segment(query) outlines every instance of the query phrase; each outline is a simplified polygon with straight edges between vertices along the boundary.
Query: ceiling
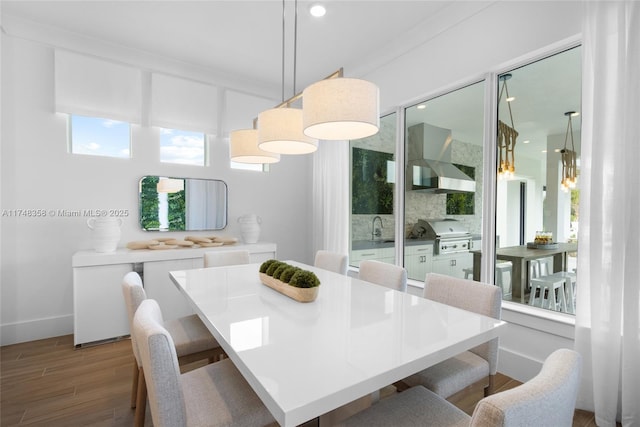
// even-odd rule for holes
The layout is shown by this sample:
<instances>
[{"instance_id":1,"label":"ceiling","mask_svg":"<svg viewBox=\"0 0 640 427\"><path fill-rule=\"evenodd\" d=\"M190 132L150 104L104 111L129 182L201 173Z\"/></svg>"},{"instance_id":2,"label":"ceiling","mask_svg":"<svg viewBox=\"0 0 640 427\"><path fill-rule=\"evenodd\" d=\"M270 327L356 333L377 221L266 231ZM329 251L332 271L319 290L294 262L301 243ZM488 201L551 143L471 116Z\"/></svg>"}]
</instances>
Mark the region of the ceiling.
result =
<instances>
[{"instance_id":1,"label":"ceiling","mask_svg":"<svg viewBox=\"0 0 640 427\"><path fill-rule=\"evenodd\" d=\"M2 0L2 15L35 22L117 45L149 53L273 86L279 95L282 87L282 59L283 3L279 0L245 1L223 1L204 0L198 1L98 1L94 0L72 1L48 1ZM452 5L448 1L372 1L298 0L296 78L298 92L307 85L324 77L344 66L346 76L355 76L361 74L367 58L375 58L388 44L397 42L427 21L442 16L442 12ZM295 2L287 0L285 7L285 43L287 98L292 95ZM328 11L323 18L315 18L309 14L310 5L323 3Z\"/></svg>"},{"instance_id":2,"label":"ceiling","mask_svg":"<svg viewBox=\"0 0 640 427\"><path fill-rule=\"evenodd\" d=\"M55 1L1 0L0 11L4 26L5 17L80 35L86 38L180 62L269 88L273 94L282 95L282 53L283 5L281 0L246 1L242 0L158 1L111 0ZM440 29L450 27L493 2L322 0L298 0L297 19L296 92L342 67L346 76L360 76L431 37L435 21ZM579 77L580 53L575 53L543 61L513 71L514 77L508 82L510 94L517 97L512 105L515 127L520 133L519 141L530 140L530 144L519 144L518 150L525 155L539 158L546 145L546 135L564 133L566 125L565 111L580 109L580 82ZM482 135L483 117L472 111L482 111L482 84L475 87L431 102L436 108L408 111L408 125L423 120L454 131L454 137L474 143L483 141L471 135ZM293 95L294 1L287 0L285 7L285 80L284 99ZM310 16L309 7L317 3L325 4L328 13L321 19ZM507 114L503 107L500 112L501 119ZM579 129L579 118L573 129Z\"/></svg>"}]
</instances>

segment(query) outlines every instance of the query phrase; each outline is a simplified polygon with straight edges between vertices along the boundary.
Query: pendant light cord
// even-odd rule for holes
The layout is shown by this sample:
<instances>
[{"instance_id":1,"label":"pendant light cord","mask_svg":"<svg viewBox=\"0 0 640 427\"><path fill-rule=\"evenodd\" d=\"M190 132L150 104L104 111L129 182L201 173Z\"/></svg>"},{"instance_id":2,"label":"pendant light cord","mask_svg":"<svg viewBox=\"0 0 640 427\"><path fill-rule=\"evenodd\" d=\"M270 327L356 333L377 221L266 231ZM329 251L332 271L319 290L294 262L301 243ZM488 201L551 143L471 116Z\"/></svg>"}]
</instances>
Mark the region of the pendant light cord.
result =
<instances>
[{"instance_id":1,"label":"pendant light cord","mask_svg":"<svg viewBox=\"0 0 640 427\"><path fill-rule=\"evenodd\" d=\"M296 87L297 65L297 31L298 9L298 2L299 1L295 0L294 5L295 5L294 28L294 38L293 61L293 94L296 95Z\"/></svg>"},{"instance_id":2,"label":"pendant light cord","mask_svg":"<svg viewBox=\"0 0 640 427\"><path fill-rule=\"evenodd\" d=\"M285 98L285 0L282 0L282 40L281 73L281 102L284 102Z\"/></svg>"},{"instance_id":3,"label":"pendant light cord","mask_svg":"<svg viewBox=\"0 0 640 427\"><path fill-rule=\"evenodd\" d=\"M502 88L500 92L498 103L499 104L501 100L503 92L506 92L506 100L509 112L512 130L513 129L515 130L511 106L510 102L508 101L509 95L507 84L507 78L505 75L503 79L503 84Z\"/></svg>"}]
</instances>

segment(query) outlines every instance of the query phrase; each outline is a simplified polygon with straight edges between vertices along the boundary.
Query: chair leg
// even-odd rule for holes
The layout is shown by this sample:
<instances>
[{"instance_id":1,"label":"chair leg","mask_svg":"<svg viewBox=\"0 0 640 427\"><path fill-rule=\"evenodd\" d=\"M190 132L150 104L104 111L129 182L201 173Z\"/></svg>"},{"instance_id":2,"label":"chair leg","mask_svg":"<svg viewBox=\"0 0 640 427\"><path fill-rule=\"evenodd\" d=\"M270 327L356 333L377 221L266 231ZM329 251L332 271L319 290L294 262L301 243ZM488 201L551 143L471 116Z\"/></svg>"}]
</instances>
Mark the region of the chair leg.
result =
<instances>
[{"instance_id":1,"label":"chair leg","mask_svg":"<svg viewBox=\"0 0 640 427\"><path fill-rule=\"evenodd\" d=\"M139 372L140 368L138 367L137 363L134 363L133 378L132 384L131 399L131 409L136 408L137 393L139 376Z\"/></svg>"},{"instance_id":2,"label":"chair leg","mask_svg":"<svg viewBox=\"0 0 640 427\"><path fill-rule=\"evenodd\" d=\"M136 409L134 419L134 427L143 427L145 422L146 405L147 397L147 391L146 384L144 376L144 372L141 367L139 371Z\"/></svg>"},{"instance_id":3,"label":"chair leg","mask_svg":"<svg viewBox=\"0 0 640 427\"><path fill-rule=\"evenodd\" d=\"M484 396L486 397L490 395L494 394L495 390L495 386L494 382L495 376L490 374L489 377L489 382L488 386L484 388Z\"/></svg>"}]
</instances>

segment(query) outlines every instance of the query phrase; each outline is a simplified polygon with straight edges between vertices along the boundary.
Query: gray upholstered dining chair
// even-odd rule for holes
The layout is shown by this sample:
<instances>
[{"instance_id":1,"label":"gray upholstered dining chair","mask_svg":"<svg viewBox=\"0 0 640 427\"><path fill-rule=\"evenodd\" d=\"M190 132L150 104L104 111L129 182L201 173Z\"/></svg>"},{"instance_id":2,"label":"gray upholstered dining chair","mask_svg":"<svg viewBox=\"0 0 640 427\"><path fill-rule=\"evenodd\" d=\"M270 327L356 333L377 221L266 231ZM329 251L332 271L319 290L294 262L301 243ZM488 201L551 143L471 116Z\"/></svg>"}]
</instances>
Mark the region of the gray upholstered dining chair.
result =
<instances>
[{"instance_id":1,"label":"gray upholstered dining chair","mask_svg":"<svg viewBox=\"0 0 640 427\"><path fill-rule=\"evenodd\" d=\"M478 427L495 426L543 426L566 427L572 426L576 400L580 381L581 357L579 353L568 349L559 349L547 357L540 372L534 378L519 386L484 398L478 402L471 417L440 396L421 386L417 386L387 398L347 419L342 425L351 427L362 426L368 427L393 425L395 427L410 426L433 427L466 426Z\"/></svg>"},{"instance_id":2,"label":"gray upholstered dining chair","mask_svg":"<svg viewBox=\"0 0 640 427\"><path fill-rule=\"evenodd\" d=\"M192 370L183 374L180 373L174 340L164 325L160 308L155 300L147 299L141 303L134 317L133 326L133 334L138 344L148 391L150 408L154 426L158 427L191 426L227 426L231 425L250 426L276 425L274 418L231 361L227 359Z\"/></svg>"},{"instance_id":3,"label":"gray upholstered dining chair","mask_svg":"<svg viewBox=\"0 0 640 427\"><path fill-rule=\"evenodd\" d=\"M396 265L373 260L365 260L360 262L358 278L362 280L377 284L400 291L405 292L407 288L407 271L402 267Z\"/></svg>"},{"instance_id":4,"label":"gray upholstered dining chair","mask_svg":"<svg viewBox=\"0 0 640 427\"><path fill-rule=\"evenodd\" d=\"M315 255L314 266L327 270L335 272L343 275L347 275L348 259L348 255L339 253L325 250L318 250Z\"/></svg>"},{"instance_id":5,"label":"gray upholstered dining chair","mask_svg":"<svg viewBox=\"0 0 640 427\"><path fill-rule=\"evenodd\" d=\"M205 359L213 362L225 353L215 339L196 315L191 315L167 321L164 325L173 338L180 364L186 364ZM132 348L136 362L134 366L131 401L131 407L136 409L134 421L135 426L144 425L147 397L141 358L135 336L131 333ZM133 322L135 313L142 302L147 299L140 276L135 272L129 272L124 277L121 285L129 320L130 330L133 331Z\"/></svg>"},{"instance_id":6,"label":"gray upholstered dining chair","mask_svg":"<svg viewBox=\"0 0 640 427\"><path fill-rule=\"evenodd\" d=\"M448 398L470 386L483 385L485 397L493 392L493 380L497 370L499 338L496 338L435 365L407 378L401 381L410 386L422 385L442 397ZM487 316L500 319L501 311L502 293L500 287L470 280L452 277L435 273L430 273L426 276L423 296L428 299Z\"/></svg>"},{"instance_id":7,"label":"gray upholstered dining chair","mask_svg":"<svg viewBox=\"0 0 640 427\"><path fill-rule=\"evenodd\" d=\"M204 267L214 267L230 265L250 264L250 255L248 251L244 250L233 250L231 251L216 251L206 252L204 255Z\"/></svg>"}]
</instances>

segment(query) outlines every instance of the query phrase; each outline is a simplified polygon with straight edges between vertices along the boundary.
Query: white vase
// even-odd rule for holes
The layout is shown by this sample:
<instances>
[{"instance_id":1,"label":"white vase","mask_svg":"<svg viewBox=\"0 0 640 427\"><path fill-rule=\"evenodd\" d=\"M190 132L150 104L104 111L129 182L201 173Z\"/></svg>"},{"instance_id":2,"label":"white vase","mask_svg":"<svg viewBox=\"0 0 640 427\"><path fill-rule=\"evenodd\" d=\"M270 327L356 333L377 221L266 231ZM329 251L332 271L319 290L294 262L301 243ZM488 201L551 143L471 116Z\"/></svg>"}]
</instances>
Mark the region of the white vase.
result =
<instances>
[{"instance_id":1,"label":"white vase","mask_svg":"<svg viewBox=\"0 0 640 427\"><path fill-rule=\"evenodd\" d=\"M122 218L105 218L99 217L97 218L91 218L87 220L87 224L91 231L92 244L95 251L100 253L113 252L116 250L121 234L120 228L122 224Z\"/></svg>"},{"instance_id":2,"label":"white vase","mask_svg":"<svg viewBox=\"0 0 640 427\"><path fill-rule=\"evenodd\" d=\"M261 222L261 218L254 214L246 214L238 218L238 222L240 223L240 228L242 240L246 243L256 243L258 242L261 229L260 226Z\"/></svg>"}]
</instances>

